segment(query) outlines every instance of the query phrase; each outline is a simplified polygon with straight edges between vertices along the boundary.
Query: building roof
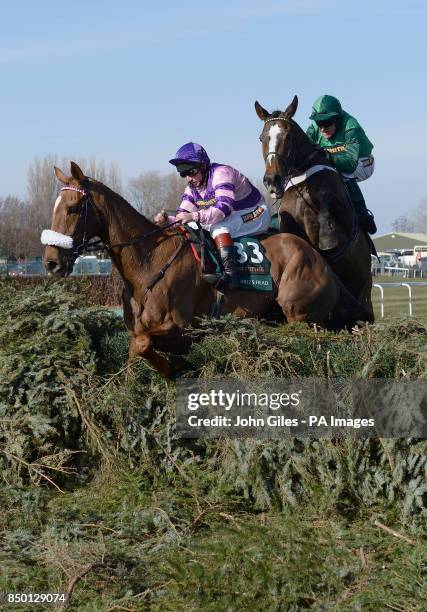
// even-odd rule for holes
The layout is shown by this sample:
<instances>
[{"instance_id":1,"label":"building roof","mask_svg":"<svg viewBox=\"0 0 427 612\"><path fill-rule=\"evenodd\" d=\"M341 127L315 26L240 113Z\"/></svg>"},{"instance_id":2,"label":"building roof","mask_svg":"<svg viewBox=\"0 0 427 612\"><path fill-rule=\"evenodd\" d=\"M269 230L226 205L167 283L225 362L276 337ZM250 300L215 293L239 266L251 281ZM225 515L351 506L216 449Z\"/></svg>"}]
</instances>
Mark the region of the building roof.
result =
<instances>
[{"instance_id":1,"label":"building roof","mask_svg":"<svg viewBox=\"0 0 427 612\"><path fill-rule=\"evenodd\" d=\"M427 234L419 233L392 232L380 236L374 237L373 241L377 250L380 251L386 251L392 249L411 249L417 245L427 245Z\"/></svg>"}]
</instances>

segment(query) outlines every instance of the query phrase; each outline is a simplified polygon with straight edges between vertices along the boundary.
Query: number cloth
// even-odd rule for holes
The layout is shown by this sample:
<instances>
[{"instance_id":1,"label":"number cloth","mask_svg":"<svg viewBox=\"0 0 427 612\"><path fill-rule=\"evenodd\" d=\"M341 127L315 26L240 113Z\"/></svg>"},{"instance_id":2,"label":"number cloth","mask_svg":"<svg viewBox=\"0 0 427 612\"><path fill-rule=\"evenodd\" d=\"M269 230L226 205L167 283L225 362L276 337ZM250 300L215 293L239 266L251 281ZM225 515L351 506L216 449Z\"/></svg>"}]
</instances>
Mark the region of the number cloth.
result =
<instances>
[{"instance_id":1,"label":"number cloth","mask_svg":"<svg viewBox=\"0 0 427 612\"><path fill-rule=\"evenodd\" d=\"M273 291L273 284L270 272L270 262L267 257L264 247L257 236L251 236L243 236L233 239L234 246L236 251L236 262L239 278L240 289L251 291ZM205 231L205 263L210 261L209 267L217 273L221 273L222 269L219 262L217 249L213 239L208 231ZM197 262L200 263L202 255L201 248L201 239L200 232L203 232L195 222L185 224L185 231L192 242L192 250ZM270 227L268 234L273 234L278 233L276 229Z\"/></svg>"}]
</instances>

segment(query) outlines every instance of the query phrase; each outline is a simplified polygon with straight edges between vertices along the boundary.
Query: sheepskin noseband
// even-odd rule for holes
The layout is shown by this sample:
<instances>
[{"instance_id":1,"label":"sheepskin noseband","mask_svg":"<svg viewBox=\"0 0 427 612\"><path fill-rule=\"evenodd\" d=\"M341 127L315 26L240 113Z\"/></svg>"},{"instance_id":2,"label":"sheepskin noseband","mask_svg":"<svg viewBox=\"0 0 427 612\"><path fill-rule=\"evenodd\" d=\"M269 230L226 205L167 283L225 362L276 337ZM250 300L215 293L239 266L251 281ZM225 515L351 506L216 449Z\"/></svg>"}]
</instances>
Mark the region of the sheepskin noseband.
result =
<instances>
[{"instance_id":1,"label":"sheepskin noseband","mask_svg":"<svg viewBox=\"0 0 427 612\"><path fill-rule=\"evenodd\" d=\"M42 230L41 238L41 242L43 245L54 246L59 247L65 249L73 249L73 238L64 234L48 229Z\"/></svg>"}]
</instances>

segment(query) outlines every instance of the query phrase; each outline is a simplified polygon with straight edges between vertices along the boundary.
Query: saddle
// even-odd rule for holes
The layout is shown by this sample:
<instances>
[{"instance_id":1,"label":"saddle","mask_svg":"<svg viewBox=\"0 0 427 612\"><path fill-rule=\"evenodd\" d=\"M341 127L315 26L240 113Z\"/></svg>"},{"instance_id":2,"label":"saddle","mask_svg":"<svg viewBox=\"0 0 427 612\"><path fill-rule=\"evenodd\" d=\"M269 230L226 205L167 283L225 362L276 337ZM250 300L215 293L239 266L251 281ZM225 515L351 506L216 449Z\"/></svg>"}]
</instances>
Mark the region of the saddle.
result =
<instances>
[{"instance_id":1,"label":"saddle","mask_svg":"<svg viewBox=\"0 0 427 612\"><path fill-rule=\"evenodd\" d=\"M265 250L260 240L270 235L279 233L275 227L270 226L269 231L261 235L253 236L245 236L233 239L234 246L237 254L237 270L239 278L239 290L258 291L273 291L273 284L270 269L270 262L267 257ZM222 273L223 267L211 234L193 221L185 225L184 232L191 245L194 257L200 265L203 274Z\"/></svg>"}]
</instances>

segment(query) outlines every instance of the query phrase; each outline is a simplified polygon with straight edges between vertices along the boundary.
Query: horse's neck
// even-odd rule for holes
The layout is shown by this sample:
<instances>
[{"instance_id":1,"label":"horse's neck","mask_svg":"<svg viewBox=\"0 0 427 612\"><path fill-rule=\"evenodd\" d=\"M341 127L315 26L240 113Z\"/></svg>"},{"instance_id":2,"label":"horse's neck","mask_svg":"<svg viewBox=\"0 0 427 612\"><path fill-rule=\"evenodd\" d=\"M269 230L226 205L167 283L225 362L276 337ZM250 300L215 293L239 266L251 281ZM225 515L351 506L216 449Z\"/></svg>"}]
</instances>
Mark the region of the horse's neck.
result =
<instances>
[{"instance_id":1,"label":"horse's neck","mask_svg":"<svg viewBox=\"0 0 427 612\"><path fill-rule=\"evenodd\" d=\"M108 198L108 194L104 196L104 207L107 226L108 239L110 244L129 241L134 239L153 230L156 226L145 217L133 208L130 204L120 197Z\"/></svg>"},{"instance_id":2,"label":"horse's neck","mask_svg":"<svg viewBox=\"0 0 427 612\"><path fill-rule=\"evenodd\" d=\"M316 164L320 161L327 162L320 154L317 147L311 142L306 134L296 122L294 122L294 137L295 141L294 148L295 161L294 163L296 171L305 171L309 167Z\"/></svg>"},{"instance_id":3,"label":"horse's neck","mask_svg":"<svg viewBox=\"0 0 427 612\"><path fill-rule=\"evenodd\" d=\"M111 245L110 256L125 281L133 285L140 283L141 275L150 272L153 264L152 254L155 246L155 237L150 237L134 245L113 248L115 244L126 243L141 237L156 229L155 225L132 207L125 199L109 190L101 190L99 194L99 200L98 205L105 222L104 233L101 237L104 242Z\"/></svg>"}]
</instances>

